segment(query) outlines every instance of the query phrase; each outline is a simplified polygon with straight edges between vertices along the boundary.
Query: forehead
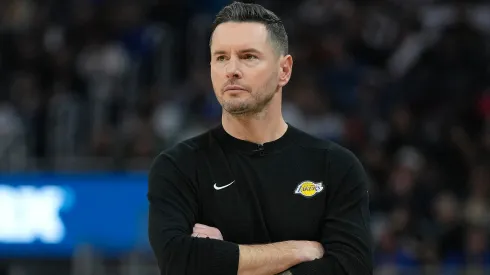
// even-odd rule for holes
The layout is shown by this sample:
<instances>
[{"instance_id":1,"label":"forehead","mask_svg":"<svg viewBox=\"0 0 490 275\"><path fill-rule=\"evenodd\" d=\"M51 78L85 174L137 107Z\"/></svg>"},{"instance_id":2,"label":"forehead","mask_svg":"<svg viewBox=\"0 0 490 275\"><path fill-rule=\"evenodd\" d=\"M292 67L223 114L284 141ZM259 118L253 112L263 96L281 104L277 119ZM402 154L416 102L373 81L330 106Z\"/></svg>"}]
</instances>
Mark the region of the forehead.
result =
<instances>
[{"instance_id":1,"label":"forehead","mask_svg":"<svg viewBox=\"0 0 490 275\"><path fill-rule=\"evenodd\" d=\"M218 50L229 48L237 49L240 48L255 48L264 50L268 45L268 32L264 24L252 22L229 22L218 25L213 34L211 44L211 49Z\"/></svg>"}]
</instances>

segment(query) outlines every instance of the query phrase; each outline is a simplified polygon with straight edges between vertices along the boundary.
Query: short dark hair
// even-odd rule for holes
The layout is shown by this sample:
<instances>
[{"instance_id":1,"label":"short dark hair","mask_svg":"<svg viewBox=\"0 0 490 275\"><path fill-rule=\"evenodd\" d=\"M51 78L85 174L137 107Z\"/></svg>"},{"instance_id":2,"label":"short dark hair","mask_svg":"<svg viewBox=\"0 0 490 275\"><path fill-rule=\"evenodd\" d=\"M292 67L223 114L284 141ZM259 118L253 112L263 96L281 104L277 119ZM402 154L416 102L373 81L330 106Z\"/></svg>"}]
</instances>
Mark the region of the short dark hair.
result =
<instances>
[{"instance_id":1,"label":"short dark hair","mask_svg":"<svg viewBox=\"0 0 490 275\"><path fill-rule=\"evenodd\" d=\"M280 54L288 55L288 37L282 21L278 16L271 11L258 4L237 2L236 1L226 6L217 14L212 26L211 35L212 40L212 34L218 25L228 22L254 22L264 24L269 34L271 41L277 49ZM210 39L210 46L212 41Z\"/></svg>"}]
</instances>

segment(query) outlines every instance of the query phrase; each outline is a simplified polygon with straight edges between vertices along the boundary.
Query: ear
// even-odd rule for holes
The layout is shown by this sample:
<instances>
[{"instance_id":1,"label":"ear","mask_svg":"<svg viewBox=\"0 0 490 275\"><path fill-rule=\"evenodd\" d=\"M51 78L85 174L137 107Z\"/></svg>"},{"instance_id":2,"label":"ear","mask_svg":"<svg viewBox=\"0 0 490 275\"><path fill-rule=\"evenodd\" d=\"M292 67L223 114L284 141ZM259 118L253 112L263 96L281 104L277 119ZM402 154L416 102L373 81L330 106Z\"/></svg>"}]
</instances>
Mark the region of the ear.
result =
<instances>
[{"instance_id":1,"label":"ear","mask_svg":"<svg viewBox=\"0 0 490 275\"><path fill-rule=\"evenodd\" d=\"M279 79L278 83L280 87L284 87L288 83L290 79L292 74L293 60L291 55L288 55L281 57L279 63L280 68L279 71Z\"/></svg>"}]
</instances>

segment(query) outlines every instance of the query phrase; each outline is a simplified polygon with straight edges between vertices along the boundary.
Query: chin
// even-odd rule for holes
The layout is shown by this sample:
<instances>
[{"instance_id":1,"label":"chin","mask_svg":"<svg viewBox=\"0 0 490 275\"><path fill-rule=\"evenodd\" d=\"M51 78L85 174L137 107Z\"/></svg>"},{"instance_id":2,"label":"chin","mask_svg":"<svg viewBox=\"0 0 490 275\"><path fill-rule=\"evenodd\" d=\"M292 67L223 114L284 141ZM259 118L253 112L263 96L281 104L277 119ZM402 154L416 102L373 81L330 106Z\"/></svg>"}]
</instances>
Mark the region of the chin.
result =
<instances>
[{"instance_id":1,"label":"chin","mask_svg":"<svg viewBox=\"0 0 490 275\"><path fill-rule=\"evenodd\" d=\"M249 112L253 109L248 106L244 105L229 104L225 104L224 106L223 104L223 109L227 112L231 114L237 115L249 113Z\"/></svg>"},{"instance_id":2,"label":"chin","mask_svg":"<svg viewBox=\"0 0 490 275\"><path fill-rule=\"evenodd\" d=\"M233 116L237 116L236 117L240 116L244 116L250 113L249 111L245 110L234 110L232 111L227 111L227 113Z\"/></svg>"}]
</instances>

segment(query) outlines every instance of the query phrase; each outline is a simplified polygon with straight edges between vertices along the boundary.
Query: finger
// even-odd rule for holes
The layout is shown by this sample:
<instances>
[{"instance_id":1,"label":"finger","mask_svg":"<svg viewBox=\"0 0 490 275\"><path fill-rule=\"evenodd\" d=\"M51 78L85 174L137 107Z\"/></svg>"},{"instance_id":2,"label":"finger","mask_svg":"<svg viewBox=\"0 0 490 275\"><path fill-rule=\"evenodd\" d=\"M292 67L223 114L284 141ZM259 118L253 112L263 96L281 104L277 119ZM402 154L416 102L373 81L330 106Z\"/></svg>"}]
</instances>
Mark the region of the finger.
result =
<instances>
[{"instance_id":1,"label":"finger","mask_svg":"<svg viewBox=\"0 0 490 275\"><path fill-rule=\"evenodd\" d=\"M201 224L198 223L194 225L194 228L213 228L215 227L211 227L203 224Z\"/></svg>"},{"instance_id":2,"label":"finger","mask_svg":"<svg viewBox=\"0 0 490 275\"><path fill-rule=\"evenodd\" d=\"M223 239L221 233L219 229L201 224L196 224L193 229L193 232L202 233L200 234L205 234L211 238L214 239L222 240Z\"/></svg>"},{"instance_id":3,"label":"finger","mask_svg":"<svg viewBox=\"0 0 490 275\"><path fill-rule=\"evenodd\" d=\"M211 231L207 230L199 229L197 229L192 233L196 235L199 234L199 237L203 235L208 237L212 239L222 240L222 238L221 234L217 234Z\"/></svg>"},{"instance_id":4,"label":"finger","mask_svg":"<svg viewBox=\"0 0 490 275\"><path fill-rule=\"evenodd\" d=\"M196 224L193 229L195 231L200 230L204 230L210 235L221 235L221 233L219 229L217 228L204 225L200 224Z\"/></svg>"},{"instance_id":5,"label":"finger","mask_svg":"<svg viewBox=\"0 0 490 275\"><path fill-rule=\"evenodd\" d=\"M197 228L193 230L193 233L196 233L210 235L214 235L214 232L212 230L206 229Z\"/></svg>"},{"instance_id":6,"label":"finger","mask_svg":"<svg viewBox=\"0 0 490 275\"><path fill-rule=\"evenodd\" d=\"M193 233L191 236L193 237L200 238L208 238L210 237L206 234L202 233L195 232L197 233Z\"/></svg>"}]
</instances>

